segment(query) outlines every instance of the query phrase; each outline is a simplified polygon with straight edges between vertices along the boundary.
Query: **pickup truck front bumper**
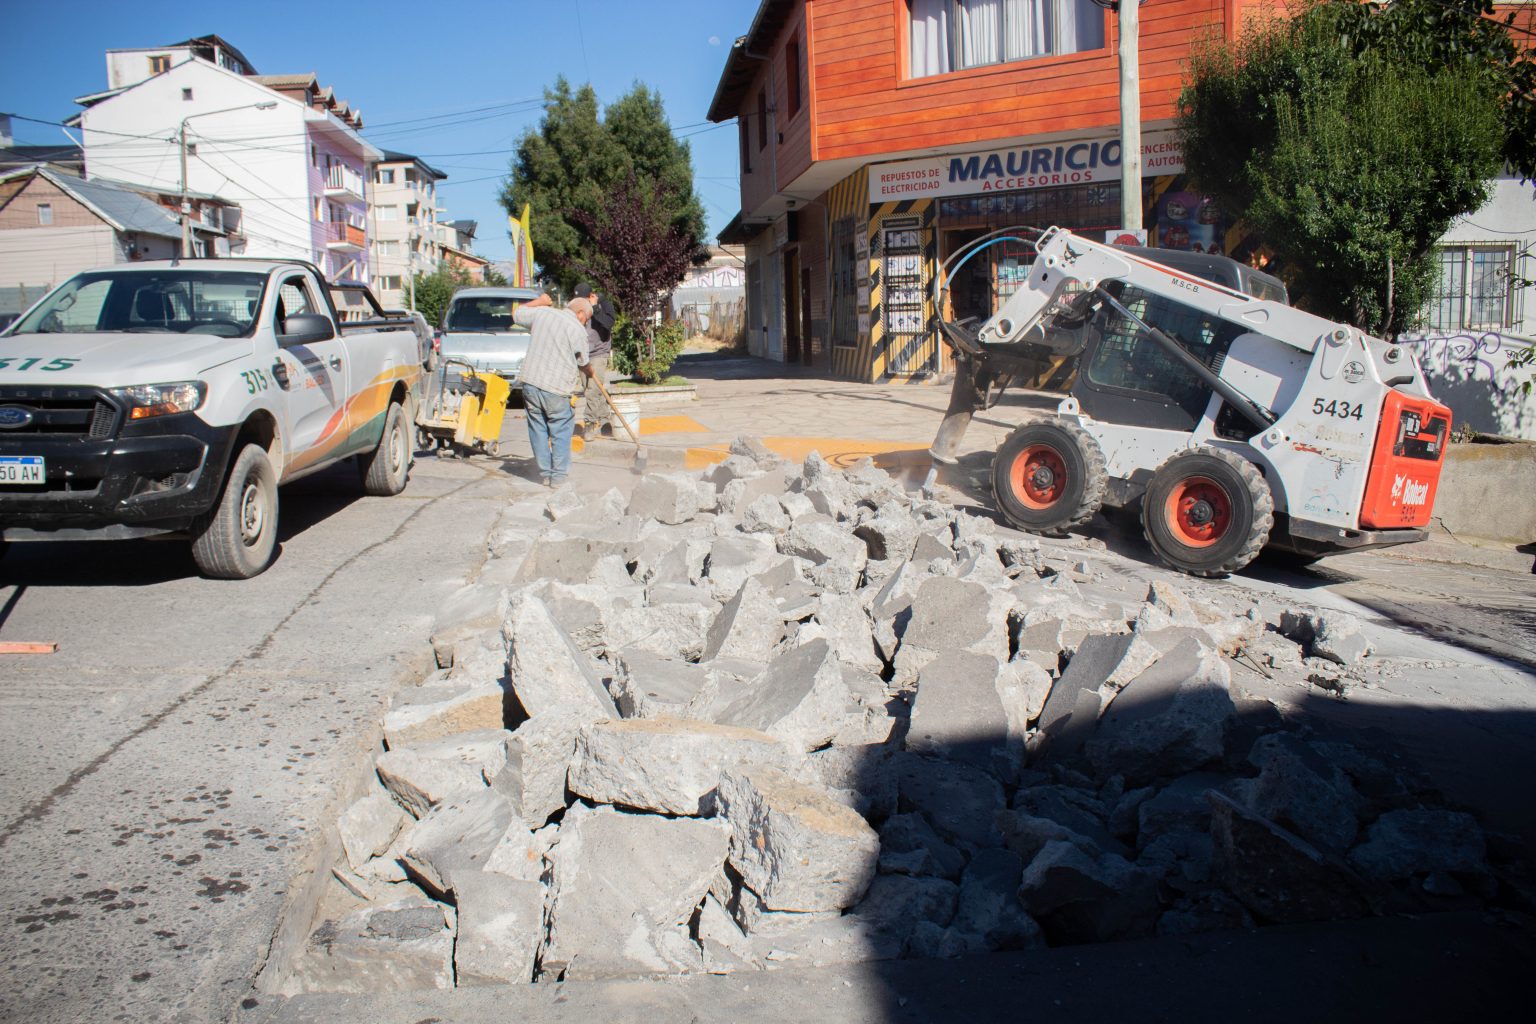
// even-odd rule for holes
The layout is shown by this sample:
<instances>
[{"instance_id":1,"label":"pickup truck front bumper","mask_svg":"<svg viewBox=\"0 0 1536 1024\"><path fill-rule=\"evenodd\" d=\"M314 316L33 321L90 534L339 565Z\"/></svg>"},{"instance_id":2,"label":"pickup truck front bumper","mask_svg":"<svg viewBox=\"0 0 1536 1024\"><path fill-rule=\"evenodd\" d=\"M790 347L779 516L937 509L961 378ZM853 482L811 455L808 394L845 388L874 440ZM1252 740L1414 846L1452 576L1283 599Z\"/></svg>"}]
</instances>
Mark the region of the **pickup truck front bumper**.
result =
<instances>
[{"instance_id":1,"label":"pickup truck front bumper","mask_svg":"<svg viewBox=\"0 0 1536 1024\"><path fill-rule=\"evenodd\" d=\"M234 427L211 427L189 412L126 425L118 436L104 439L36 433L0 436L0 455L43 456L47 481L42 485L0 485L0 535L9 540L46 539L61 532L77 537L85 530L104 539L184 530L216 503L235 436Z\"/></svg>"}]
</instances>

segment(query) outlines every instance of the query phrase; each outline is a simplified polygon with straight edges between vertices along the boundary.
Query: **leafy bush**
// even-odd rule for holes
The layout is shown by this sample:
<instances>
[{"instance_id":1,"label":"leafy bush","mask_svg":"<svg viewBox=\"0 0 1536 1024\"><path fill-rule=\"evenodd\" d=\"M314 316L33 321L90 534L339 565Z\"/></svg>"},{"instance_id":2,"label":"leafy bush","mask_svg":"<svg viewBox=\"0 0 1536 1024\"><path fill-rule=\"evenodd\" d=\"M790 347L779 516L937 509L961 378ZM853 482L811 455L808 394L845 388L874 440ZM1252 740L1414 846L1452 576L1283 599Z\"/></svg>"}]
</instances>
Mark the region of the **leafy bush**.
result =
<instances>
[{"instance_id":1,"label":"leafy bush","mask_svg":"<svg viewBox=\"0 0 1536 1024\"><path fill-rule=\"evenodd\" d=\"M664 381L686 342L686 332L681 321L665 321L652 330L648 340L643 330L621 315L613 327L611 365L620 372L629 374L642 384L656 384Z\"/></svg>"}]
</instances>

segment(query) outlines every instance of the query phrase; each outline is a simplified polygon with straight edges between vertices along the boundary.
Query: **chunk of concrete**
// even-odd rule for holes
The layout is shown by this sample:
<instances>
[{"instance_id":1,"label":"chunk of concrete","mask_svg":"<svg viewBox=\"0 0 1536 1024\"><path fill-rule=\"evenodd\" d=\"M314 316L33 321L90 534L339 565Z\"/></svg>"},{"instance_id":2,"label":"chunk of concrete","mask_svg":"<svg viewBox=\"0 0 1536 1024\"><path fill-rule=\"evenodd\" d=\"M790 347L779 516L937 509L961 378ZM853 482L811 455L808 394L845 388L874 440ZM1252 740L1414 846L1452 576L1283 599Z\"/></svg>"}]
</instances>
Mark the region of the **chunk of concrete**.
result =
<instances>
[{"instance_id":1,"label":"chunk of concrete","mask_svg":"<svg viewBox=\"0 0 1536 1024\"><path fill-rule=\"evenodd\" d=\"M806 762L810 770L809 779L830 791L835 799L853 809L868 821L880 822L895 813L898 800L898 775L894 764L892 746L882 742L849 743L835 737L832 745L808 755Z\"/></svg>"},{"instance_id":2,"label":"chunk of concrete","mask_svg":"<svg viewBox=\"0 0 1536 1024\"><path fill-rule=\"evenodd\" d=\"M1350 919L1367 915L1371 909L1361 894L1360 880L1343 864L1273 822L1253 813L1225 795L1213 791L1207 795L1212 807L1211 833L1215 846L1214 873L1216 878L1256 916L1271 923L1296 923L1310 921Z\"/></svg>"},{"instance_id":3,"label":"chunk of concrete","mask_svg":"<svg viewBox=\"0 0 1536 1024\"><path fill-rule=\"evenodd\" d=\"M554 619L546 604L536 596L526 592L515 598L503 626L503 634L509 646L509 678L512 689L524 711L531 717L555 708L571 708L583 712L590 721L618 717L617 711L589 657L581 651Z\"/></svg>"},{"instance_id":4,"label":"chunk of concrete","mask_svg":"<svg viewBox=\"0 0 1536 1024\"><path fill-rule=\"evenodd\" d=\"M656 601L640 607L617 609L609 615L606 628L605 646L611 651L643 651L665 658L684 661L698 658L704 650L707 632L718 615L717 607L706 599L698 601Z\"/></svg>"},{"instance_id":5,"label":"chunk of concrete","mask_svg":"<svg viewBox=\"0 0 1536 1024\"><path fill-rule=\"evenodd\" d=\"M1415 875L1442 872L1466 875L1485 874L1487 869L1485 836L1475 819L1467 813L1434 808L1410 808L1387 812L1369 827L1366 840L1349 853L1349 862L1364 876L1375 880L1398 881Z\"/></svg>"},{"instance_id":6,"label":"chunk of concrete","mask_svg":"<svg viewBox=\"0 0 1536 1024\"><path fill-rule=\"evenodd\" d=\"M531 983L543 930L544 887L539 882L521 880L490 872L456 872L453 887L458 919L453 957L457 986Z\"/></svg>"},{"instance_id":7,"label":"chunk of concrete","mask_svg":"<svg viewBox=\"0 0 1536 1024\"><path fill-rule=\"evenodd\" d=\"M1101 718L1096 734L1087 743L1087 755L1102 775L1120 774L1131 784L1188 773L1222 757L1225 737L1235 711L1230 692L1230 671L1220 655L1196 641L1187 639L1161 658L1119 692Z\"/></svg>"},{"instance_id":8,"label":"chunk of concrete","mask_svg":"<svg viewBox=\"0 0 1536 1024\"><path fill-rule=\"evenodd\" d=\"M384 788L374 787L367 795L351 804L338 820L338 830L344 853L350 867L355 870L371 859L386 852L409 818Z\"/></svg>"},{"instance_id":9,"label":"chunk of concrete","mask_svg":"<svg viewBox=\"0 0 1536 1024\"><path fill-rule=\"evenodd\" d=\"M933 577L922 582L912 600L912 613L895 656L893 682L900 684L915 682L923 666L943 652L966 651L990 656L1000 663L1008 661L1009 652L1008 614L1013 604L1010 595L979 583L944 577Z\"/></svg>"},{"instance_id":10,"label":"chunk of concrete","mask_svg":"<svg viewBox=\"0 0 1536 1024\"><path fill-rule=\"evenodd\" d=\"M482 872L490 856L511 828L527 832L526 826L516 815L509 801L495 790L481 789L466 797L439 805L422 818L412 833L403 860L406 866L431 894L442 897L450 891L452 874L461 871Z\"/></svg>"},{"instance_id":11,"label":"chunk of concrete","mask_svg":"<svg viewBox=\"0 0 1536 1024\"><path fill-rule=\"evenodd\" d=\"M384 717L383 730L387 748L393 749L444 738L465 732L500 729L504 723L506 692L498 685L473 687L441 701L406 704L393 709Z\"/></svg>"},{"instance_id":12,"label":"chunk of concrete","mask_svg":"<svg viewBox=\"0 0 1536 1024\"><path fill-rule=\"evenodd\" d=\"M632 493L627 511L629 515L653 519L669 525L676 525L686 522L698 513L701 507L697 478L682 473L664 474L649 473L643 477Z\"/></svg>"},{"instance_id":13,"label":"chunk of concrete","mask_svg":"<svg viewBox=\"0 0 1536 1024\"><path fill-rule=\"evenodd\" d=\"M823 594L815 611L815 620L827 629L832 646L840 663L854 670L877 674L884 668L875 645L870 619L856 596L845 594Z\"/></svg>"},{"instance_id":14,"label":"chunk of concrete","mask_svg":"<svg viewBox=\"0 0 1536 1024\"><path fill-rule=\"evenodd\" d=\"M995 846L1001 842L1001 835L995 822L996 813L1004 809L1005 801L1002 787L994 776L970 765L906 753L896 757L901 810L921 812L942 836L974 847Z\"/></svg>"},{"instance_id":15,"label":"chunk of concrete","mask_svg":"<svg viewBox=\"0 0 1536 1024\"><path fill-rule=\"evenodd\" d=\"M492 777L491 785L509 800L516 814L532 827L542 826L552 815L566 806L566 775L574 753L576 738L588 719L585 710L558 708L535 716L524 722L503 741L504 768Z\"/></svg>"},{"instance_id":16,"label":"chunk of concrete","mask_svg":"<svg viewBox=\"0 0 1536 1024\"><path fill-rule=\"evenodd\" d=\"M566 535L556 532L550 535L542 536L530 549L517 574L517 581L527 583L554 581L569 584L587 583L604 557L625 554L625 542Z\"/></svg>"},{"instance_id":17,"label":"chunk of concrete","mask_svg":"<svg viewBox=\"0 0 1536 1024\"><path fill-rule=\"evenodd\" d=\"M655 718L659 717L690 718L697 717L696 702L707 701L710 677L707 669L701 665L664 657L641 649L629 648L619 652L616 659L615 676L610 689L620 713L626 718Z\"/></svg>"},{"instance_id":18,"label":"chunk of concrete","mask_svg":"<svg viewBox=\"0 0 1536 1024\"><path fill-rule=\"evenodd\" d=\"M772 539L748 533L717 538L711 546L704 566L705 578L710 594L716 601L725 602L738 593L746 580L771 568L782 560Z\"/></svg>"},{"instance_id":19,"label":"chunk of concrete","mask_svg":"<svg viewBox=\"0 0 1536 1024\"><path fill-rule=\"evenodd\" d=\"M311 935L296 972L298 982L305 991L367 994L453 988L454 909L431 901L418 893L383 905L366 905L338 919L324 921Z\"/></svg>"},{"instance_id":20,"label":"chunk of concrete","mask_svg":"<svg viewBox=\"0 0 1536 1024\"><path fill-rule=\"evenodd\" d=\"M448 597L438 609L431 640L438 666L446 668L455 663L456 648L480 634L494 629L504 619L509 603L508 589L504 586L480 583L466 585Z\"/></svg>"},{"instance_id":21,"label":"chunk of concrete","mask_svg":"<svg viewBox=\"0 0 1536 1024\"><path fill-rule=\"evenodd\" d=\"M591 802L671 815L707 816L714 812L716 792L724 770L764 767L792 770L796 760L781 742L763 732L711 723L670 718L654 718L594 723L584 728L577 740L575 758L568 775L568 789Z\"/></svg>"},{"instance_id":22,"label":"chunk of concrete","mask_svg":"<svg viewBox=\"0 0 1536 1024\"><path fill-rule=\"evenodd\" d=\"M1025 911L1018 894L1024 867L1023 859L1008 850L984 849L976 852L961 877L956 913L950 930L959 935L975 937L979 941L962 943L965 952L1038 948L1045 946L1045 937L1039 924Z\"/></svg>"},{"instance_id":23,"label":"chunk of concrete","mask_svg":"<svg viewBox=\"0 0 1536 1024\"><path fill-rule=\"evenodd\" d=\"M775 536L787 531L792 522L775 494L760 494L749 503L741 513L742 518L741 527L744 533L764 534Z\"/></svg>"},{"instance_id":24,"label":"chunk of concrete","mask_svg":"<svg viewBox=\"0 0 1536 1024\"><path fill-rule=\"evenodd\" d=\"M1072 943L1102 941L1146 935L1154 928L1159 909L1155 878L1113 853L1091 854L1073 842L1055 841L1046 844L1023 871L1018 893L1025 909L1039 922L1053 942Z\"/></svg>"},{"instance_id":25,"label":"chunk of concrete","mask_svg":"<svg viewBox=\"0 0 1536 1024\"><path fill-rule=\"evenodd\" d=\"M540 977L577 979L662 973L702 964L696 944L689 959L687 925L726 859L729 834L713 822L628 813L576 804L567 814L549 856L551 876L548 910L548 931L540 956Z\"/></svg>"},{"instance_id":26,"label":"chunk of concrete","mask_svg":"<svg viewBox=\"0 0 1536 1024\"><path fill-rule=\"evenodd\" d=\"M941 877L957 880L965 866L965 856L940 837L919 813L892 815L880 828L880 852L878 864L880 872Z\"/></svg>"},{"instance_id":27,"label":"chunk of concrete","mask_svg":"<svg viewBox=\"0 0 1536 1024\"><path fill-rule=\"evenodd\" d=\"M1250 751L1249 761L1261 769L1258 777L1235 782L1233 796L1254 813L1271 820L1324 849L1341 854L1353 846L1357 835L1360 801L1347 775L1303 742L1289 735L1271 734L1260 738Z\"/></svg>"},{"instance_id":28,"label":"chunk of concrete","mask_svg":"<svg viewBox=\"0 0 1536 1024\"><path fill-rule=\"evenodd\" d=\"M719 813L731 831L729 862L745 884L772 910L827 911L850 907L862 898L875 874L880 850L879 836L857 813L833 800L825 791L803 784L772 768L726 769L719 786Z\"/></svg>"},{"instance_id":29,"label":"chunk of concrete","mask_svg":"<svg viewBox=\"0 0 1536 1024\"><path fill-rule=\"evenodd\" d=\"M941 654L924 666L918 678L916 694L912 704L906 746L911 752L965 762L992 773L1006 783L1016 778L1022 759L1022 734L1014 729L998 687L1001 666L993 656L956 651Z\"/></svg>"},{"instance_id":30,"label":"chunk of concrete","mask_svg":"<svg viewBox=\"0 0 1536 1024\"><path fill-rule=\"evenodd\" d=\"M389 751L378 756L374 763L380 780L400 805L417 818L425 816L434 806L472 793L485 787L488 779L496 776L506 763L506 730L485 730L459 734L439 740Z\"/></svg>"},{"instance_id":31,"label":"chunk of concrete","mask_svg":"<svg viewBox=\"0 0 1536 1024\"><path fill-rule=\"evenodd\" d=\"M720 657L765 662L776 644L783 638L784 628L777 606L764 586L755 579L748 579L734 596L723 605L708 629L702 650L701 661L712 661Z\"/></svg>"},{"instance_id":32,"label":"chunk of concrete","mask_svg":"<svg viewBox=\"0 0 1536 1024\"><path fill-rule=\"evenodd\" d=\"M828 515L818 512L796 518L789 529L777 542L778 549L785 554L804 558L813 565L831 562L843 564L856 571L861 569L869 557L866 545Z\"/></svg>"},{"instance_id":33,"label":"chunk of concrete","mask_svg":"<svg viewBox=\"0 0 1536 1024\"><path fill-rule=\"evenodd\" d=\"M840 667L826 640L819 639L774 657L763 675L748 689L726 706L716 717L718 723L761 731L781 740L795 752L810 752L828 743L836 734L850 698Z\"/></svg>"}]
</instances>

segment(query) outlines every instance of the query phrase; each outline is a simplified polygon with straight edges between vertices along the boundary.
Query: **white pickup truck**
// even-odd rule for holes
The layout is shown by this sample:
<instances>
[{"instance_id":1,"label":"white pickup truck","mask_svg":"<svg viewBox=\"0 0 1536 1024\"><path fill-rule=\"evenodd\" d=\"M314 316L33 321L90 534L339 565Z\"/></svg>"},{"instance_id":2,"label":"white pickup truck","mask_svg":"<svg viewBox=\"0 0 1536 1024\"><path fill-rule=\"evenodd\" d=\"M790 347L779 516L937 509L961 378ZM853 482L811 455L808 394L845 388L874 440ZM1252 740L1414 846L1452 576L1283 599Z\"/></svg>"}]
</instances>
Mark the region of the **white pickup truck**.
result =
<instances>
[{"instance_id":1,"label":"white pickup truck","mask_svg":"<svg viewBox=\"0 0 1536 1024\"><path fill-rule=\"evenodd\" d=\"M300 261L234 259L188 260L116 266L75 275L42 299L0 335L0 552L13 541L117 539L172 533L189 536L195 563L208 577L242 579L260 574L271 561L278 531L278 485L354 457L367 494L392 495L405 489L411 462L411 427L422 372L417 340L408 320L385 316L369 294L371 320L342 320L320 271Z\"/></svg>"}]
</instances>

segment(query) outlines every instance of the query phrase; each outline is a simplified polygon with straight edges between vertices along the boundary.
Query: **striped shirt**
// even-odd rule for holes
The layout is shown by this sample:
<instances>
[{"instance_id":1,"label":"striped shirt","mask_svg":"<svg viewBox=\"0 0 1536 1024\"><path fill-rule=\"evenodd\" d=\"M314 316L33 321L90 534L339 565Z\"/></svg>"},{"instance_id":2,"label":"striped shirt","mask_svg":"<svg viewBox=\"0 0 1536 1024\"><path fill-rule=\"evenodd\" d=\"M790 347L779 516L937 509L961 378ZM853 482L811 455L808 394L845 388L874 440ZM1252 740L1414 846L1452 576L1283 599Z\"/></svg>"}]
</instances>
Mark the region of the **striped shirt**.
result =
<instances>
[{"instance_id":1,"label":"striped shirt","mask_svg":"<svg viewBox=\"0 0 1536 1024\"><path fill-rule=\"evenodd\" d=\"M514 322L530 329L531 337L519 376L519 382L555 394L571 394L581 390L581 374L579 368L589 362L587 331L575 314L567 309L550 306L534 307L519 305L514 313Z\"/></svg>"}]
</instances>

